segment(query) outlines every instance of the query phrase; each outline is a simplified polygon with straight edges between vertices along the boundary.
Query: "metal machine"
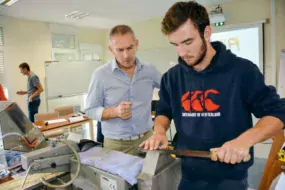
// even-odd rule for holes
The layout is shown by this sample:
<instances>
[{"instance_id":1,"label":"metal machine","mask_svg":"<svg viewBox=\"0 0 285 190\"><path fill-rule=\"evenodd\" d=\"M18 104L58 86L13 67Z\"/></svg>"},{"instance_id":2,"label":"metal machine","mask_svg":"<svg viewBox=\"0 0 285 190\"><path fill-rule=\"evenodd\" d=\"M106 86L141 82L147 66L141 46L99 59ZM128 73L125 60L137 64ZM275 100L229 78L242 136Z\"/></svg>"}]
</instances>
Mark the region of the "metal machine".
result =
<instances>
[{"instance_id":1,"label":"metal machine","mask_svg":"<svg viewBox=\"0 0 285 190\"><path fill-rule=\"evenodd\" d=\"M0 102L0 125L2 133L2 137L12 132L19 134L17 135L5 136L2 143L5 149L10 149L20 144L24 147L20 151L26 150L25 151L29 152L22 155L21 158L22 165L28 174L39 173L70 172L71 181L62 185L52 185L41 179L44 185L55 188L56 187L64 187L69 186L73 189L94 190L129 190L133 189L146 190L177 190L181 176L181 166L180 159L171 157L170 155L159 151L148 151L144 160L144 164L142 170L138 176L137 175L138 183L134 186L132 186L121 177L93 167L80 164L80 160L78 154L82 149L78 143L66 141L52 141L49 144L45 139L43 135L27 118L17 105L16 103L8 102L4 103ZM103 149L103 154L108 154L109 150Z\"/></svg>"},{"instance_id":2,"label":"metal machine","mask_svg":"<svg viewBox=\"0 0 285 190\"><path fill-rule=\"evenodd\" d=\"M47 146L47 143L43 135L39 129L33 126L33 125L16 103L3 101L0 101L0 148L7 150L14 150L24 152L26 152L42 148Z\"/></svg>"},{"instance_id":3,"label":"metal machine","mask_svg":"<svg viewBox=\"0 0 285 190\"><path fill-rule=\"evenodd\" d=\"M82 164L78 175L78 164L77 160L72 158L73 156L69 148L64 145L60 144L55 147L50 147L35 151L22 155L22 164L24 169L27 169L32 163L36 163L31 169L29 173L58 172L70 172L71 178L75 179L72 183L73 189L94 190L130 190L134 189L145 190L176 190L181 178L181 168L180 159L176 159L167 154L157 151L151 151L147 152L144 162L143 169L137 178L138 182L136 186L132 186L119 176L107 172L94 167L83 165ZM101 154L108 154L109 150L104 150ZM76 147L76 142L71 145ZM76 150L80 151L77 146ZM99 157L101 155L95 155Z\"/></svg>"}]
</instances>

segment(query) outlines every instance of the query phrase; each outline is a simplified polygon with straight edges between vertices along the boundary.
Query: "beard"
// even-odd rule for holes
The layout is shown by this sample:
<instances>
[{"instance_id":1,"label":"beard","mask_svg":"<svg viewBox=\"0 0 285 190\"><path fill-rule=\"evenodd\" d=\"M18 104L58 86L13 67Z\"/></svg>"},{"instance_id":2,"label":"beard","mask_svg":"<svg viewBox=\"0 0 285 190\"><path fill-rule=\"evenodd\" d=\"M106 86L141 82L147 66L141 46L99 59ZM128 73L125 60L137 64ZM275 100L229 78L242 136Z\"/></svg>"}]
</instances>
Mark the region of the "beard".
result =
<instances>
[{"instance_id":1,"label":"beard","mask_svg":"<svg viewBox=\"0 0 285 190\"><path fill-rule=\"evenodd\" d=\"M182 58L187 64L188 65L192 67L196 66L202 62L206 55L207 49L207 47L205 39L202 36L202 43L199 54L198 53L197 59L192 62L188 62L185 60L193 58L193 56L189 56L187 55L182 57Z\"/></svg>"}]
</instances>

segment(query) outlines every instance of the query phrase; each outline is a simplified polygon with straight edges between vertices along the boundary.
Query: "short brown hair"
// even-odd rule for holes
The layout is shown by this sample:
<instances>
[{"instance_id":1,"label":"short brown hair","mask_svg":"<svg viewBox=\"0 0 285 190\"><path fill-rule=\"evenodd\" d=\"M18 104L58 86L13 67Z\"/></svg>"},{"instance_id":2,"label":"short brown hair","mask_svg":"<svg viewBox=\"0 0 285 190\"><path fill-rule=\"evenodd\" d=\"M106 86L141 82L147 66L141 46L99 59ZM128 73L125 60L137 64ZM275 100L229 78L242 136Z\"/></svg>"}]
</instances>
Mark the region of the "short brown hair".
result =
<instances>
[{"instance_id":1,"label":"short brown hair","mask_svg":"<svg viewBox=\"0 0 285 190\"><path fill-rule=\"evenodd\" d=\"M110 32L109 37L110 39L112 36L119 35L123 35L128 33L132 34L135 39L134 31L131 29L132 28L126 25L118 25L114 27L113 27Z\"/></svg>"},{"instance_id":2,"label":"short brown hair","mask_svg":"<svg viewBox=\"0 0 285 190\"><path fill-rule=\"evenodd\" d=\"M163 34L167 35L175 31L183 24L189 19L190 19L199 32L201 37L203 37L204 31L207 25L211 25L210 24L209 16L205 7L193 1L188 1L190 2L178 2L173 5L166 13L164 17L162 22L162 26L161 31L162 29Z\"/></svg>"},{"instance_id":3,"label":"short brown hair","mask_svg":"<svg viewBox=\"0 0 285 190\"><path fill-rule=\"evenodd\" d=\"M29 71L30 71L30 67L25 61L23 64L22 62L19 66L19 68L26 69Z\"/></svg>"}]
</instances>

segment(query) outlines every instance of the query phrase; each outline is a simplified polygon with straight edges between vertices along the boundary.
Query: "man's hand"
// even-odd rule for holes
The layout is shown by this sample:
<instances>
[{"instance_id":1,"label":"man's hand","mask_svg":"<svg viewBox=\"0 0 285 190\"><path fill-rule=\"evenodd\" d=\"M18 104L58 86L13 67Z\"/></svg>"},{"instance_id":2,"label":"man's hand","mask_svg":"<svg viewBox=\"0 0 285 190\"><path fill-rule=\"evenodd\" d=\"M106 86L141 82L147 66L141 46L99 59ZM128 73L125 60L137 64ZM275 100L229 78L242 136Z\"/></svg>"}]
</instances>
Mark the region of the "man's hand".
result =
<instances>
[{"instance_id":1,"label":"man's hand","mask_svg":"<svg viewBox=\"0 0 285 190\"><path fill-rule=\"evenodd\" d=\"M33 100L32 96L29 97L29 102L32 102Z\"/></svg>"},{"instance_id":2,"label":"man's hand","mask_svg":"<svg viewBox=\"0 0 285 190\"><path fill-rule=\"evenodd\" d=\"M131 107L132 103L133 102L124 101L122 102L116 107L114 109L116 116L122 119L126 120L132 117Z\"/></svg>"},{"instance_id":3,"label":"man's hand","mask_svg":"<svg viewBox=\"0 0 285 190\"><path fill-rule=\"evenodd\" d=\"M16 94L19 95L25 95L27 93L24 91L17 91Z\"/></svg>"},{"instance_id":4,"label":"man's hand","mask_svg":"<svg viewBox=\"0 0 285 190\"><path fill-rule=\"evenodd\" d=\"M142 142L139 146L144 148L146 150L154 150L158 149L158 147L161 149L165 149L167 147L168 143L168 142L167 138L166 133L155 133L154 131L154 135L153 135L146 140L147 141Z\"/></svg>"},{"instance_id":5,"label":"man's hand","mask_svg":"<svg viewBox=\"0 0 285 190\"><path fill-rule=\"evenodd\" d=\"M211 154L214 155L210 158L214 161L217 161L217 159L221 162L229 163L233 164L240 163L247 155L248 157L250 147L248 146L247 142L241 142L240 140L236 139L234 139L223 144L223 146L219 148L215 148L211 149L211 151L217 153L215 154Z\"/></svg>"}]
</instances>

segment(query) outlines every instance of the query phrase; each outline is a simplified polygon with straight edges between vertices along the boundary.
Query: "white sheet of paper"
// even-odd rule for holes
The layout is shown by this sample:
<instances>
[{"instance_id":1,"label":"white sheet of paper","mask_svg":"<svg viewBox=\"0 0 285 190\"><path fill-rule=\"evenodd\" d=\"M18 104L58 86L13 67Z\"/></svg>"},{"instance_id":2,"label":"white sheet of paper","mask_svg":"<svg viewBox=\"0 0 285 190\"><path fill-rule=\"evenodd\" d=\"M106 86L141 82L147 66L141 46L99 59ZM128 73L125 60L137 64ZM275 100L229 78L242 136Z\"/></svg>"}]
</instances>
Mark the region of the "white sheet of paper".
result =
<instances>
[{"instance_id":1,"label":"white sheet of paper","mask_svg":"<svg viewBox=\"0 0 285 190\"><path fill-rule=\"evenodd\" d=\"M48 122L48 124L58 123L62 122L66 122L68 120L64 119L58 119L54 120L49 120L45 122Z\"/></svg>"},{"instance_id":2,"label":"white sheet of paper","mask_svg":"<svg viewBox=\"0 0 285 190\"><path fill-rule=\"evenodd\" d=\"M69 120L71 122L76 122L84 120L84 117L83 116L80 116L76 117L70 117Z\"/></svg>"}]
</instances>

